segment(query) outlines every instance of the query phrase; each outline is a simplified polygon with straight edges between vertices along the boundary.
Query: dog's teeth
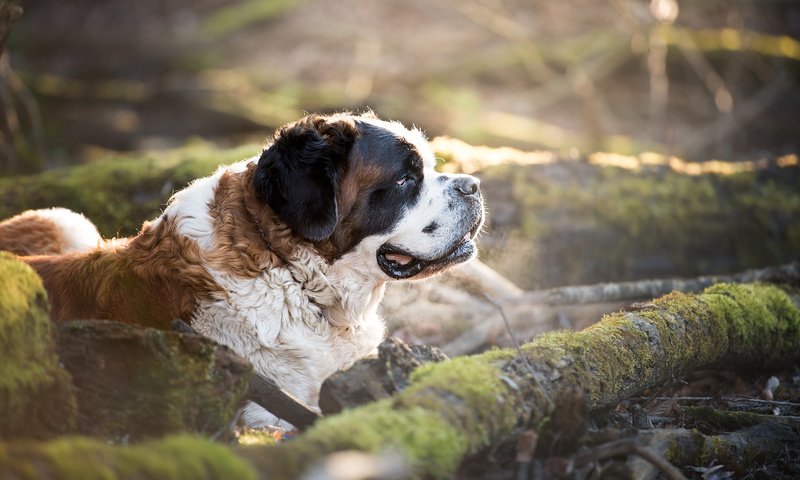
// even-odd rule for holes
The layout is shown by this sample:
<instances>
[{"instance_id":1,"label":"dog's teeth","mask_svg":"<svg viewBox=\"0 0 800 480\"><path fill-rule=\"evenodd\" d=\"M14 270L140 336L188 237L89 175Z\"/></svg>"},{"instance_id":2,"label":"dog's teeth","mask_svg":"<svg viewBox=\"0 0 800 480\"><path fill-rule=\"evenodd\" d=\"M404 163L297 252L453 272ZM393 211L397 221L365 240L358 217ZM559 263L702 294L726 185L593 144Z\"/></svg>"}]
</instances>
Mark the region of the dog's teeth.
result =
<instances>
[{"instance_id":1,"label":"dog's teeth","mask_svg":"<svg viewBox=\"0 0 800 480\"><path fill-rule=\"evenodd\" d=\"M385 256L387 260L392 261L401 265L407 265L413 260L410 256L398 254L386 254Z\"/></svg>"}]
</instances>

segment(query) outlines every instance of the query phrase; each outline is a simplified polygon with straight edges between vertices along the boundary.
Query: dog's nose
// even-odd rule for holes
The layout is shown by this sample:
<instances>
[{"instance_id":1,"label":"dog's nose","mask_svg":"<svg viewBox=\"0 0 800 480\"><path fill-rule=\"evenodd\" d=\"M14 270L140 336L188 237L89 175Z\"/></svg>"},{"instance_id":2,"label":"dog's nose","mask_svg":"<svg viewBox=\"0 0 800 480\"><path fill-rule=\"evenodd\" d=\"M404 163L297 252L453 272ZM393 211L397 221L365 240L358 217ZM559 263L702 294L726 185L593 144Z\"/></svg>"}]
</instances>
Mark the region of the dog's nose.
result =
<instances>
[{"instance_id":1,"label":"dog's nose","mask_svg":"<svg viewBox=\"0 0 800 480\"><path fill-rule=\"evenodd\" d=\"M479 186L479 182L477 178L468 175L464 175L459 177L454 180L454 186L458 191L464 195L473 195L477 193Z\"/></svg>"}]
</instances>

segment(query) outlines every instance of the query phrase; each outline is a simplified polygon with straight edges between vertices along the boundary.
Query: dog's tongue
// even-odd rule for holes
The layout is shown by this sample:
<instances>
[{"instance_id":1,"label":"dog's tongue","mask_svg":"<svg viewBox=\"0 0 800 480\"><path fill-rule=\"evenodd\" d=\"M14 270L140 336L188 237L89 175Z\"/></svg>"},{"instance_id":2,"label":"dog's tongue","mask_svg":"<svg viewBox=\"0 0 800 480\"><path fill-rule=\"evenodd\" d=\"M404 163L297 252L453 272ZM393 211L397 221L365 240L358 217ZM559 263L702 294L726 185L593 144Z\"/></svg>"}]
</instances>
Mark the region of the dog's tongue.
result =
<instances>
[{"instance_id":1,"label":"dog's tongue","mask_svg":"<svg viewBox=\"0 0 800 480\"><path fill-rule=\"evenodd\" d=\"M385 254L386 259L392 261L401 265L406 265L410 263L413 259L412 257L406 255L398 254Z\"/></svg>"}]
</instances>

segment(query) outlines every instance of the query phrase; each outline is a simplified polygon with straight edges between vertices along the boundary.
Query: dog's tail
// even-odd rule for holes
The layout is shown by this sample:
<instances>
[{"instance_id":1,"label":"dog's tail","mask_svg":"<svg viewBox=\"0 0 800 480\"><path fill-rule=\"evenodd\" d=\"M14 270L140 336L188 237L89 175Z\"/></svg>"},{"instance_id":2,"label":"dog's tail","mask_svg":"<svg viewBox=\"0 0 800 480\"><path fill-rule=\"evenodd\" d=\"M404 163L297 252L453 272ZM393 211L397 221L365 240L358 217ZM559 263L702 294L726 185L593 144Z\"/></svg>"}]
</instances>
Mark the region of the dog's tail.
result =
<instances>
[{"instance_id":1,"label":"dog's tail","mask_svg":"<svg viewBox=\"0 0 800 480\"><path fill-rule=\"evenodd\" d=\"M5 250L20 256L33 255L54 255L85 250L97 247L103 241L95 225L84 216L65 208L51 208L49 209L29 210L0 222L0 250Z\"/></svg>"}]
</instances>

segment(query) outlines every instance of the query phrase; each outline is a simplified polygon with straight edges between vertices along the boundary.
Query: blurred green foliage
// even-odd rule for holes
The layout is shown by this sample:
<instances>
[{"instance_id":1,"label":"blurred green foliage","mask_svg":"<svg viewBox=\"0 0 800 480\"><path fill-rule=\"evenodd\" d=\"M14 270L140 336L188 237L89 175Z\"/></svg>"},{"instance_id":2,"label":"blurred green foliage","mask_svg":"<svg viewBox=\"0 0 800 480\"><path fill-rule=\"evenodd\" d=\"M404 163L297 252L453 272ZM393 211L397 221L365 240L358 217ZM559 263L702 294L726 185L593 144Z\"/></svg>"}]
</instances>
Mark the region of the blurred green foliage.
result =
<instances>
[{"instance_id":1,"label":"blurred green foliage","mask_svg":"<svg viewBox=\"0 0 800 480\"><path fill-rule=\"evenodd\" d=\"M220 165L234 162L260 153L261 148L256 145L247 145L233 149L222 149L201 141L196 141L180 149L142 154L110 154L101 160L74 167L52 170L37 175L0 178L0 218L5 218L27 209L61 206L83 213L95 223L104 237L135 235L144 220L155 218L172 193L182 188L194 179L210 174Z\"/></svg>"}]
</instances>

